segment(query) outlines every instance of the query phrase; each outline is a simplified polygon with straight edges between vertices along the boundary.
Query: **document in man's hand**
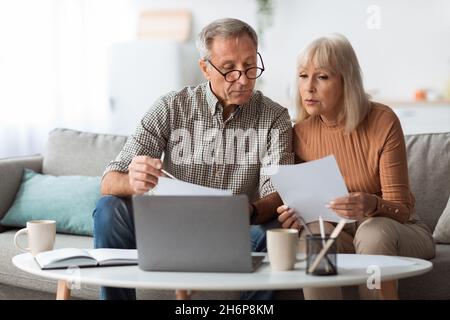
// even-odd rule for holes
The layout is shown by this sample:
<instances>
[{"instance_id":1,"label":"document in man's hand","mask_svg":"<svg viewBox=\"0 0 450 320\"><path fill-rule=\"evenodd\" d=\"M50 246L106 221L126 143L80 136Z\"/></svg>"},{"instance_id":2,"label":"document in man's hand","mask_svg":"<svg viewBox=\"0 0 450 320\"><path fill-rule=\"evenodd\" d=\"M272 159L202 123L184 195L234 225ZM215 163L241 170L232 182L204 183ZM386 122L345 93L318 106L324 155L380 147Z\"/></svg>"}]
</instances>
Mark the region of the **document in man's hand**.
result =
<instances>
[{"instance_id":1,"label":"document in man's hand","mask_svg":"<svg viewBox=\"0 0 450 320\"><path fill-rule=\"evenodd\" d=\"M42 252L36 255L35 259L41 269L57 269L71 267L75 266L80 267L111 266L122 265L137 265L138 261L137 250L133 249L108 249L110 248L92 249L65 248L61 249L57 249L50 251Z\"/></svg>"},{"instance_id":2,"label":"document in man's hand","mask_svg":"<svg viewBox=\"0 0 450 320\"><path fill-rule=\"evenodd\" d=\"M164 177L159 177L157 186L150 192L151 195L176 196L223 196L232 195L232 190L228 190L211 188L190 183L179 180L172 179Z\"/></svg>"},{"instance_id":3,"label":"document in man's hand","mask_svg":"<svg viewBox=\"0 0 450 320\"><path fill-rule=\"evenodd\" d=\"M325 221L338 222L341 218L333 211L325 207L327 203L336 198L348 195L348 191L333 154L321 159L294 165L284 165L279 167L278 172L271 177L274 186L280 195L285 204L296 211L296 214L301 215L307 224L318 220L320 215ZM354 220L347 220L348 223Z\"/></svg>"}]
</instances>

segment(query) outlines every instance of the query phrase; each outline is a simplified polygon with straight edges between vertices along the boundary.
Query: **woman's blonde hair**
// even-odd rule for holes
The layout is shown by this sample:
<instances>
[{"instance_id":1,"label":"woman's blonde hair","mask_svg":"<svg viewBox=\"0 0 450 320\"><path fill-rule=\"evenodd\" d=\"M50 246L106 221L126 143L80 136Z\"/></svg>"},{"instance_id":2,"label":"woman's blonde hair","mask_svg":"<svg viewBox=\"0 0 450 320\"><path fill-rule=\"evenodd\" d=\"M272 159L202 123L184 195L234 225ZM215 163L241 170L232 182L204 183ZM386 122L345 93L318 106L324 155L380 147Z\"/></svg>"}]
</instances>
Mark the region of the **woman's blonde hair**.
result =
<instances>
[{"instance_id":1,"label":"woman's blonde hair","mask_svg":"<svg viewBox=\"0 0 450 320\"><path fill-rule=\"evenodd\" d=\"M309 64L327 69L336 74L341 76L343 88L342 96L343 108L342 112L339 116L339 120L344 119L346 131L349 133L357 128L369 112L370 106L369 97L364 90L362 78L362 74L357 57L352 46L345 36L338 34L331 35L317 39L307 46L299 55L297 61L295 96L295 103L297 110L297 122L307 119L309 116L302 103L298 85L300 69Z\"/></svg>"}]
</instances>

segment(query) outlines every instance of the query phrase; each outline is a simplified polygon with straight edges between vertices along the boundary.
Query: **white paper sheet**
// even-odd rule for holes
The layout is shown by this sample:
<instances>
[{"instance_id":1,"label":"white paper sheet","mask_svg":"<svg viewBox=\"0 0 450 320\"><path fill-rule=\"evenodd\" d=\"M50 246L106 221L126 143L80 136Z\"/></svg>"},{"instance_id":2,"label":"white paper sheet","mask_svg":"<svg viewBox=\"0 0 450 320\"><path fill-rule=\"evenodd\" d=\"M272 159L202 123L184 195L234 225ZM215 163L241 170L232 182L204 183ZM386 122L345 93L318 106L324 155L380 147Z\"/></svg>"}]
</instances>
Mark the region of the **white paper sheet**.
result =
<instances>
[{"instance_id":1,"label":"white paper sheet","mask_svg":"<svg viewBox=\"0 0 450 320\"><path fill-rule=\"evenodd\" d=\"M232 196L232 190L227 190L211 188L198 185L164 177L160 177L157 186L148 194L152 195L179 196Z\"/></svg>"},{"instance_id":2,"label":"white paper sheet","mask_svg":"<svg viewBox=\"0 0 450 320\"><path fill-rule=\"evenodd\" d=\"M336 198L348 195L348 191L335 159L333 155L321 159L294 165L288 165L280 166L277 173L270 177L274 186L280 195L284 203L291 208L295 209L296 213L301 215L306 223L317 221L321 215L325 221L338 222L342 219L333 211L325 207L327 203ZM346 222L352 222L351 219Z\"/></svg>"}]
</instances>

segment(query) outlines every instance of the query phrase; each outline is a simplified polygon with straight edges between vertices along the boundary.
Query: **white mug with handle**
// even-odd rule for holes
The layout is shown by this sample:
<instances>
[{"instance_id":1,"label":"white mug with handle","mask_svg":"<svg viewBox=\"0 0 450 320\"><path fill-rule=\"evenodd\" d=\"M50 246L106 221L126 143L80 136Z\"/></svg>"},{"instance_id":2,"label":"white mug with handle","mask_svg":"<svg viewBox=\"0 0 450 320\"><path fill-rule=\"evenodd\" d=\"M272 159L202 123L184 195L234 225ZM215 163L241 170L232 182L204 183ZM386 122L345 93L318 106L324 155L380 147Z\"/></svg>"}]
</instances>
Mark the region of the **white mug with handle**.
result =
<instances>
[{"instance_id":1,"label":"white mug with handle","mask_svg":"<svg viewBox=\"0 0 450 320\"><path fill-rule=\"evenodd\" d=\"M31 221L28 221L25 228L22 229L17 232L14 237L14 245L20 250L24 252L31 252L32 255L35 256L40 252L52 250L54 245L56 233L56 221L52 220L35 220ZM22 247L18 242L18 237L22 234L28 234L28 243L29 247L27 248Z\"/></svg>"},{"instance_id":2,"label":"white mug with handle","mask_svg":"<svg viewBox=\"0 0 450 320\"><path fill-rule=\"evenodd\" d=\"M294 269L294 264L298 261L296 256L298 245L299 238L298 237L298 229L290 229L276 228L267 230L267 248L268 256L270 263L272 271L283 271L290 270Z\"/></svg>"}]
</instances>

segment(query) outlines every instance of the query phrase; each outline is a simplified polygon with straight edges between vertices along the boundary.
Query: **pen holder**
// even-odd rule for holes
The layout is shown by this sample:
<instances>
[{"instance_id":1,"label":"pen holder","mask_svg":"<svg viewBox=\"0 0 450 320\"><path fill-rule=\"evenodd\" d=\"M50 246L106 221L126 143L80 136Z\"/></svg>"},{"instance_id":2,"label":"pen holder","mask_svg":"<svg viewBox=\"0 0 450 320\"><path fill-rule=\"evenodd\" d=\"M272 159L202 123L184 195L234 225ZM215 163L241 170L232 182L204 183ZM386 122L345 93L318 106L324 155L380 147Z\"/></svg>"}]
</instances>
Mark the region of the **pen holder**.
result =
<instances>
[{"instance_id":1,"label":"pen holder","mask_svg":"<svg viewBox=\"0 0 450 320\"><path fill-rule=\"evenodd\" d=\"M307 256L307 262L306 273L316 275L337 275L337 257L336 255L337 251L336 242L334 239L331 246L315 268L311 273L309 272L310 266L312 266L325 244L330 239L329 235L324 238L317 234L311 235L306 235L306 244L307 248L306 252Z\"/></svg>"}]
</instances>

